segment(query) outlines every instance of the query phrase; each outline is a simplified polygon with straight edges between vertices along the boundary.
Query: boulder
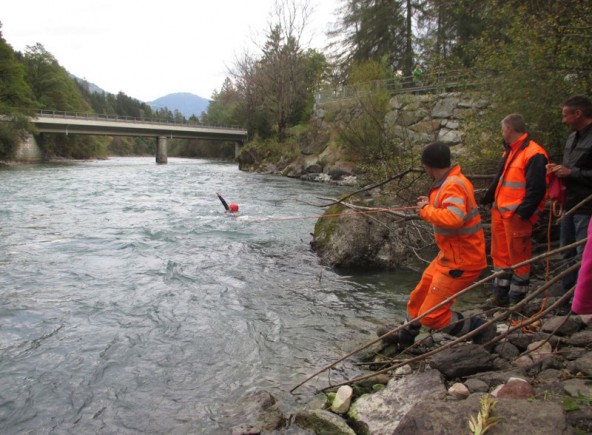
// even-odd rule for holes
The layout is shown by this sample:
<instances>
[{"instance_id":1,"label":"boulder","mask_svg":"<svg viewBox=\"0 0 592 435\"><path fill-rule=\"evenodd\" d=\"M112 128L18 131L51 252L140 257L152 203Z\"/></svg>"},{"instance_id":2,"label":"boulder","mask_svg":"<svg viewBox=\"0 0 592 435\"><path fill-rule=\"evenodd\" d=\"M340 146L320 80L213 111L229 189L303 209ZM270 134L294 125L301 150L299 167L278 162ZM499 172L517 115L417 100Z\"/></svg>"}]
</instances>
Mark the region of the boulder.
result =
<instances>
[{"instance_id":1,"label":"boulder","mask_svg":"<svg viewBox=\"0 0 592 435\"><path fill-rule=\"evenodd\" d=\"M325 168L325 172L334 180L338 180L352 175L352 168L343 165L335 164Z\"/></svg>"},{"instance_id":2,"label":"boulder","mask_svg":"<svg viewBox=\"0 0 592 435\"><path fill-rule=\"evenodd\" d=\"M386 269L394 269L404 267L414 267L416 259L410 248L414 243L413 239L417 233L403 227L392 229L387 225L383 225L376 221L380 216L370 219L362 215L350 215L337 218L329 218L319 219L316 223L311 246L323 263L336 268L373 270ZM346 212L345 208L336 206L326 209L327 214Z\"/></svg>"},{"instance_id":3,"label":"boulder","mask_svg":"<svg viewBox=\"0 0 592 435\"><path fill-rule=\"evenodd\" d=\"M434 106L432 110L432 114L431 114L433 118L451 118L461 98L455 97L445 97L437 102Z\"/></svg>"},{"instance_id":4,"label":"boulder","mask_svg":"<svg viewBox=\"0 0 592 435\"><path fill-rule=\"evenodd\" d=\"M567 361L572 361L576 360L581 357L585 353L585 349L577 347L567 347L562 349L562 354L563 358Z\"/></svg>"},{"instance_id":5,"label":"boulder","mask_svg":"<svg viewBox=\"0 0 592 435\"><path fill-rule=\"evenodd\" d=\"M485 372L470 376L470 379L477 379L482 381L486 383L491 388L505 383L512 377L520 377L524 376L523 371L515 369L514 370L502 372L495 371Z\"/></svg>"},{"instance_id":6,"label":"boulder","mask_svg":"<svg viewBox=\"0 0 592 435\"><path fill-rule=\"evenodd\" d=\"M516 332L508 335L508 341L517 347L521 352L527 349L528 345L534 341L533 335L529 334L525 334L520 332Z\"/></svg>"},{"instance_id":7,"label":"boulder","mask_svg":"<svg viewBox=\"0 0 592 435\"><path fill-rule=\"evenodd\" d=\"M552 354L552 355L544 359L540 362L541 368L541 370L555 369L560 370L564 368L564 365L562 361L558 358L557 358L555 354Z\"/></svg>"},{"instance_id":8,"label":"boulder","mask_svg":"<svg viewBox=\"0 0 592 435\"><path fill-rule=\"evenodd\" d=\"M581 394L587 396L592 396L592 384L589 380L574 378L563 382L563 387L566 393L573 397L577 397Z\"/></svg>"},{"instance_id":9,"label":"boulder","mask_svg":"<svg viewBox=\"0 0 592 435\"><path fill-rule=\"evenodd\" d=\"M395 96L391 98L389 102L390 107L391 107L396 110L399 109L401 109L403 107L403 103L399 97L397 96Z\"/></svg>"},{"instance_id":10,"label":"boulder","mask_svg":"<svg viewBox=\"0 0 592 435\"><path fill-rule=\"evenodd\" d=\"M429 114L427 110L420 108L416 110L408 110L406 108L401 111L397 120L397 123L402 126L408 127L412 125L427 119L429 118Z\"/></svg>"},{"instance_id":11,"label":"boulder","mask_svg":"<svg viewBox=\"0 0 592 435\"><path fill-rule=\"evenodd\" d=\"M458 400L462 400L467 398L470 394L468 387L461 383L454 383L448 390L448 394L453 398Z\"/></svg>"},{"instance_id":12,"label":"boulder","mask_svg":"<svg viewBox=\"0 0 592 435\"><path fill-rule=\"evenodd\" d=\"M562 373L560 370L549 368L551 369L546 369L542 371L537 375L537 379L539 383L551 383L556 382L562 378Z\"/></svg>"},{"instance_id":13,"label":"boulder","mask_svg":"<svg viewBox=\"0 0 592 435\"><path fill-rule=\"evenodd\" d=\"M491 393L493 397L508 399L528 399L534 397L535 393L533 388L526 380L519 378L513 378L515 377L509 379L507 383L499 386Z\"/></svg>"},{"instance_id":14,"label":"boulder","mask_svg":"<svg viewBox=\"0 0 592 435\"><path fill-rule=\"evenodd\" d=\"M318 174L322 172L323 170L322 166L321 165L317 163L313 163L304 168L304 171L309 174Z\"/></svg>"},{"instance_id":15,"label":"boulder","mask_svg":"<svg viewBox=\"0 0 592 435\"><path fill-rule=\"evenodd\" d=\"M467 119L473 116L474 116L474 110L472 109L460 108L455 108L452 113L452 117L456 119L463 120Z\"/></svg>"},{"instance_id":16,"label":"boulder","mask_svg":"<svg viewBox=\"0 0 592 435\"><path fill-rule=\"evenodd\" d=\"M471 393L482 392L488 392L489 390L489 385L485 382L481 380L477 379L467 379L464 383Z\"/></svg>"},{"instance_id":17,"label":"boulder","mask_svg":"<svg viewBox=\"0 0 592 435\"><path fill-rule=\"evenodd\" d=\"M550 343L543 341L537 341L528 345L527 349L530 355L534 362L537 362L547 358L553 355L553 350Z\"/></svg>"},{"instance_id":18,"label":"boulder","mask_svg":"<svg viewBox=\"0 0 592 435\"><path fill-rule=\"evenodd\" d=\"M251 165L258 165L261 160L257 154L255 150L245 150L240 153L238 157L239 169Z\"/></svg>"},{"instance_id":19,"label":"boulder","mask_svg":"<svg viewBox=\"0 0 592 435\"><path fill-rule=\"evenodd\" d=\"M588 352L573 362L575 369L580 372L587 376L592 376L592 352Z\"/></svg>"},{"instance_id":20,"label":"boulder","mask_svg":"<svg viewBox=\"0 0 592 435\"><path fill-rule=\"evenodd\" d=\"M495 357L493 362L493 366L495 370L499 370L501 371L510 369L512 366L509 361L504 359L500 357Z\"/></svg>"},{"instance_id":21,"label":"boulder","mask_svg":"<svg viewBox=\"0 0 592 435\"><path fill-rule=\"evenodd\" d=\"M492 370L494 358L489 352L479 345L471 344L463 345L447 349L435 355L430 362L431 367L440 371L448 379L463 377L477 373Z\"/></svg>"},{"instance_id":22,"label":"boulder","mask_svg":"<svg viewBox=\"0 0 592 435\"><path fill-rule=\"evenodd\" d=\"M328 396L324 393L321 392L312 397L306 404L304 408L304 409L309 410L316 410L323 409L327 406L328 400Z\"/></svg>"},{"instance_id":23,"label":"boulder","mask_svg":"<svg viewBox=\"0 0 592 435\"><path fill-rule=\"evenodd\" d=\"M573 334L568 340L570 345L580 347L585 347L592 344L592 329L586 329Z\"/></svg>"},{"instance_id":24,"label":"boulder","mask_svg":"<svg viewBox=\"0 0 592 435\"><path fill-rule=\"evenodd\" d=\"M395 375L399 376L404 375L408 375L412 373L413 371L412 367L411 366L407 364L396 369L395 371Z\"/></svg>"},{"instance_id":25,"label":"boulder","mask_svg":"<svg viewBox=\"0 0 592 435\"><path fill-rule=\"evenodd\" d=\"M582 407L582 408L567 413L567 421L572 427L576 429L575 434L592 434L592 407Z\"/></svg>"},{"instance_id":26,"label":"boulder","mask_svg":"<svg viewBox=\"0 0 592 435\"><path fill-rule=\"evenodd\" d=\"M344 419L337 415L328 411L322 410L305 410L297 413L294 419L294 423L302 428L310 430L317 434L351 435L355 435L354 429L350 428Z\"/></svg>"},{"instance_id":27,"label":"boulder","mask_svg":"<svg viewBox=\"0 0 592 435\"><path fill-rule=\"evenodd\" d=\"M440 125L440 121L436 120L429 120L425 121L422 121L408 127L413 131L417 133L423 133L433 135L435 138L435 132L439 129Z\"/></svg>"},{"instance_id":28,"label":"boulder","mask_svg":"<svg viewBox=\"0 0 592 435\"><path fill-rule=\"evenodd\" d=\"M435 400L425 400L414 405L401 421L396 430L387 433L402 435L464 434L469 432L469 420L472 416L476 420L480 407L481 394L474 394L464 401L455 401L443 402ZM518 433L544 435L566 435L572 433L569 427L561 405L553 402L517 400L498 400L491 415L500 417L490 433L503 434L513 434Z\"/></svg>"},{"instance_id":29,"label":"boulder","mask_svg":"<svg viewBox=\"0 0 592 435\"><path fill-rule=\"evenodd\" d=\"M345 414L349 409L351 402L353 393L353 389L348 385L344 385L339 388L331 406L331 411L338 414Z\"/></svg>"},{"instance_id":30,"label":"boulder","mask_svg":"<svg viewBox=\"0 0 592 435\"><path fill-rule=\"evenodd\" d=\"M506 360L510 361L517 357L520 352L517 347L508 341L503 342L499 343L494 347L494 352L502 358Z\"/></svg>"},{"instance_id":31,"label":"boulder","mask_svg":"<svg viewBox=\"0 0 592 435\"><path fill-rule=\"evenodd\" d=\"M429 370L424 372L415 374L399 379L394 379L390 381L385 389L377 393L360 397L353 404L348 414L351 419L356 422L356 426L364 429L359 431L371 434L378 434L393 433L404 416L414 405L430 398L445 398L446 391L439 371Z\"/></svg>"},{"instance_id":32,"label":"boulder","mask_svg":"<svg viewBox=\"0 0 592 435\"><path fill-rule=\"evenodd\" d=\"M562 337L544 332L538 331L533 334L533 342L538 341L546 341L554 348L561 346L567 343L567 338Z\"/></svg>"},{"instance_id":33,"label":"boulder","mask_svg":"<svg viewBox=\"0 0 592 435\"><path fill-rule=\"evenodd\" d=\"M225 426L230 427L233 434L244 434L259 433L263 431L270 431L278 429L285 424L285 419L276 402L275 397L268 392L263 390L257 390L243 396L238 402L233 404L228 410L221 413L221 420Z\"/></svg>"},{"instance_id":34,"label":"boulder","mask_svg":"<svg viewBox=\"0 0 592 435\"><path fill-rule=\"evenodd\" d=\"M462 131L454 130L450 130L442 127L438 134L437 141L445 143L451 145L455 145L461 143L463 139Z\"/></svg>"},{"instance_id":35,"label":"boulder","mask_svg":"<svg viewBox=\"0 0 592 435\"><path fill-rule=\"evenodd\" d=\"M515 359L513 363L518 367L524 368L528 368L532 366L534 362L534 361L530 355L523 355Z\"/></svg>"},{"instance_id":36,"label":"boulder","mask_svg":"<svg viewBox=\"0 0 592 435\"><path fill-rule=\"evenodd\" d=\"M458 121L454 120L445 120L441 122L442 127L445 127L452 130L458 130L460 127L460 125Z\"/></svg>"},{"instance_id":37,"label":"boulder","mask_svg":"<svg viewBox=\"0 0 592 435\"><path fill-rule=\"evenodd\" d=\"M557 316L551 318L544 323L542 329L543 332L554 333L563 336L571 335L579 330L581 326L581 321L578 317L569 316L566 320L566 316Z\"/></svg>"},{"instance_id":38,"label":"boulder","mask_svg":"<svg viewBox=\"0 0 592 435\"><path fill-rule=\"evenodd\" d=\"M299 149L301 154L307 156L311 155L318 154L322 152L329 138L329 134L327 129L316 128L314 130L316 137L312 140L308 140L305 138L300 138L299 143Z\"/></svg>"},{"instance_id":39,"label":"boulder","mask_svg":"<svg viewBox=\"0 0 592 435\"><path fill-rule=\"evenodd\" d=\"M460 102L459 100L458 107L461 108L474 108L475 106L473 99L465 97L466 98L461 98Z\"/></svg>"}]
</instances>

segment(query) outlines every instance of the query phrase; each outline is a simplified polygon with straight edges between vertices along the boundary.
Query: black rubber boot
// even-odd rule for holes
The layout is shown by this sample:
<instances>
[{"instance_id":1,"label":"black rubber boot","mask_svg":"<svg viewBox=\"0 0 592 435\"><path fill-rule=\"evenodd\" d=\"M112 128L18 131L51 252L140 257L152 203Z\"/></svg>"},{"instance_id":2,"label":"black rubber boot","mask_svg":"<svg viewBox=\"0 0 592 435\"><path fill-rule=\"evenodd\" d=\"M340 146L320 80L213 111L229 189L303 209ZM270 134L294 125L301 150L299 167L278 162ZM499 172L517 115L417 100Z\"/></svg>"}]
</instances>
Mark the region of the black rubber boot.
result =
<instances>
[{"instance_id":1,"label":"black rubber boot","mask_svg":"<svg viewBox=\"0 0 592 435\"><path fill-rule=\"evenodd\" d=\"M495 278L492 284L492 296L486 302L487 307L507 307L509 304L509 296L512 274L506 274Z\"/></svg>"},{"instance_id":2,"label":"black rubber boot","mask_svg":"<svg viewBox=\"0 0 592 435\"><path fill-rule=\"evenodd\" d=\"M490 324L478 333L472 337L473 344L484 344L488 342L493 339L496 335L497 329L495 324ZM485 324L488 320L478 317L474 317L470 319L470 332Z\"/></svg>"},{"instance_id":3,"label":"black rubber boot","mask_svg":"<svg viewBox=\"0 0 592 435\"><path fill-rule=\"evenodd\" d=\"M525 297L528 291L529 287L529 279L519 279L513 276L511 282L510 290L508 294L509 298L509 304L514 305L522 301Z\"/></svg>"},{"instance_id":4,"label":"black rubber boot","mask_svg":"<svg viewBox=\"0 0 592 435\"><path fill-rule=\"evenodd\" d=\"M421 325L416 323L412 323L401 329L395 333L389 335L381 340L387 344L398 345L399 349L404 349L414 344L416 338L420 331ZM392 330L396 329L396 327L391 325L386 325L378 328L377 332L377 336L381 336L387 333Z\"/></svg>"},{"instance_id":5,"label":"black rubber boot","mask_svg":"<svg viewBox=\"0 0 592 435\"><path fill-rule=\"evenodd\" d=\"M486 323L485 319L478 317L465 318L460 312L454 312L451 321L451 325L443 329L443 331L454 336L461 337L474 330ZM472 337L473 344L483 344L495 337L496 331L496 326L493 324L485 328L477 334Z\"/></svg>"}]
</instances>

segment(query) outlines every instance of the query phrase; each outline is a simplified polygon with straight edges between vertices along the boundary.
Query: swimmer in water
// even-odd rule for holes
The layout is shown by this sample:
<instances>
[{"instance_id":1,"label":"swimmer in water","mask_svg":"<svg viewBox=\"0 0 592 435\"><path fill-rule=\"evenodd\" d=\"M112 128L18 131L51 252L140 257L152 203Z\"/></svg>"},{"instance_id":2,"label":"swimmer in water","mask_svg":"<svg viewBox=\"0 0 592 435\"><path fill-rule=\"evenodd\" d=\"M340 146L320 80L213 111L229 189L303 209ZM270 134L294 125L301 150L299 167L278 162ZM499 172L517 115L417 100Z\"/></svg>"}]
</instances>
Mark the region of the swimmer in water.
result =
<instances>
[{"instance_id":1,"label":"swimmer in water","mask_svg":"<svg viewBox=\"0 0 592 435\"><path fill-rule=\"evenodd\" d=\"M216 193L217 197L219 198L221 202L225 209L226 213L237 213L239 212L239 208L238 204L234 203L227 204L227 203L221 195L217 192Z\"/></svg>"}]
</instances>

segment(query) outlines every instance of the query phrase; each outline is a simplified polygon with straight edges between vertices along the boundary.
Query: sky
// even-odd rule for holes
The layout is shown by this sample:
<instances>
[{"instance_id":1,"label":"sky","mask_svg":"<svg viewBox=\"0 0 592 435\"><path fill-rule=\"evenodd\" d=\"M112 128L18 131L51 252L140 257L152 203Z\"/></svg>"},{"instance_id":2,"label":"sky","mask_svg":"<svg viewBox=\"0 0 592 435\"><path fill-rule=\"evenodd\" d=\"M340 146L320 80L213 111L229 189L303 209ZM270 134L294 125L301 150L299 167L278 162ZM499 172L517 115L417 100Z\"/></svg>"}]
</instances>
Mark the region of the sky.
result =
<instances>
[{"instance_id":1,"label":"sky","mask_svg":"<svg viewBox=\"0 0 592 435\"><path fill-rule=\"evenodd\" d=\"M11 0L4 2L0 10L1 33L6 42L18 51L25 51L27 47L40 43L69 72L96 85L110 93L124 92L128 96L147 102L174 92L189 92L209 99L213 92L220 89L236 59L246 52L257 55L259 46L265 42L265 30L271 21L274 0L108 0L96 1L72 0ZM302 45L323 51L326 44L326 32L336 20L335 12L341 0L308 0L313 9Z\"/></svg>"}]
</instances>

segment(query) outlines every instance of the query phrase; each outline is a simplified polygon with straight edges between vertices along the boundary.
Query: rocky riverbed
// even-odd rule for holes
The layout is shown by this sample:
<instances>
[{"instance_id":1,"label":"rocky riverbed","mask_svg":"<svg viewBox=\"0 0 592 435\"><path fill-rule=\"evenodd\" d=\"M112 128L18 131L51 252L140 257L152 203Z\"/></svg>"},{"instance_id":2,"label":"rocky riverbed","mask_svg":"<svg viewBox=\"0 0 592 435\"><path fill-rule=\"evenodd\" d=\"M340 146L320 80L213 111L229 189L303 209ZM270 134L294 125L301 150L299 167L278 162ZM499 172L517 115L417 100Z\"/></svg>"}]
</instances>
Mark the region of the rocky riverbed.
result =
<instances>
[{"instance_id":1,"label":"rocky riverbed","mask_svg":"<svg viewBox=\"0 0 592 435\"><path fill-rule=\"evenodd\" d=\"M397 368L356 383L328 389L318 394L300 409L288 414L283 413L281 404L268 392L258 391L245 396L239 406L241 410L230 423L229 430L234 434L445 434L478 433L490 423L489 434L533 433L550 435L592 433L592 328L585 325L578 316L549 314L527 327L511 331L515 323L535 316L541 304L554 302L534 299L519 315L513 314L496 323L498 342L486 347L476 345L467 340L446 348L446 344L455 338L442 333L423 333L425 338L411 354L400 354L379 342L353 357L368 373L385 367L386 362ZM425 359L421 355L438 348L442 350ZM489 310L490 316L504 314L503 310Z\"/></svg>"}]
</instances>

